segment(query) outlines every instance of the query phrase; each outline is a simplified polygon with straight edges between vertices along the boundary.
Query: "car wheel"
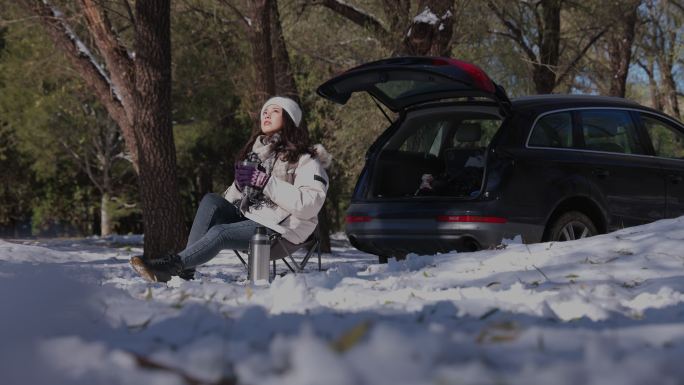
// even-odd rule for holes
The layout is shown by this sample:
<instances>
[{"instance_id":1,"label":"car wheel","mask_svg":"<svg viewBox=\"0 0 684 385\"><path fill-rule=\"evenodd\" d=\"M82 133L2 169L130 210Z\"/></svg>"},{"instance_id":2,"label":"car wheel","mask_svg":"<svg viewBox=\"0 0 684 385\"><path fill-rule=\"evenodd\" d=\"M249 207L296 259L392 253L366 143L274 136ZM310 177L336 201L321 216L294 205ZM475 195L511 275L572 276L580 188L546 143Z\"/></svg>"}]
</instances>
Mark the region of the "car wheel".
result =
<instances>
[{"instance_id":1,"label":"car wheel","mask_svg":"<svg viewBox=\"0 0 684 385\"><path fill-rule=\"evenodd\" d=\"M388 257L386 256L378 256L378 263L380 264L384 264L388 263Z\"/></svg>"},{"instance_id":2,"label":"car wheel","mask_svg":"<svg viewBox=\"0 0 684 385\"><path fill-rule=\"evenodd\" d=\"M592 236L598 234L596 227L590 218L581 212L574 211L570 211L557 218L550 227L548 241L566 241L580 239Z\"/></svg>"}]
</instances>

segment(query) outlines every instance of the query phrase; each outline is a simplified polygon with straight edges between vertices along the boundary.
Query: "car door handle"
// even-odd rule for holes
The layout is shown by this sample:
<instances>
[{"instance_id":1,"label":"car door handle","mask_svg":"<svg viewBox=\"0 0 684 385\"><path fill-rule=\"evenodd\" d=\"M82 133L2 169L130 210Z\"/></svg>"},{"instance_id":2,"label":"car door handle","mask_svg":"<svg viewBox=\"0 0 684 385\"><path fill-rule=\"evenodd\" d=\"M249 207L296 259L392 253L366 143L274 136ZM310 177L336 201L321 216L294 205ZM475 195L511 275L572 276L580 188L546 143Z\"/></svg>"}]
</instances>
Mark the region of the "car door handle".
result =
<instances>
[{"instance_id":1,"label":"car door handle","mask_svg":"<svg viewBox=\"0 0 684 385\"><path fill-rule=\"evenodd\" d=\"M668 175L668 178L670 182L674 184L678 184L682 182L683 178L682 176L678 175Z\"/></svg>"},{"instance_id":2,"label":"car door handle","mask_svg":"<svg viewBox=\"0 0 684 385\"><path fill-rule=\"evenodd\" d=\"M607 170L603 169L594 169L592 172L592 174L599 178L607 178L610 174L611 173Z\"/></svg>"}]
</instances>

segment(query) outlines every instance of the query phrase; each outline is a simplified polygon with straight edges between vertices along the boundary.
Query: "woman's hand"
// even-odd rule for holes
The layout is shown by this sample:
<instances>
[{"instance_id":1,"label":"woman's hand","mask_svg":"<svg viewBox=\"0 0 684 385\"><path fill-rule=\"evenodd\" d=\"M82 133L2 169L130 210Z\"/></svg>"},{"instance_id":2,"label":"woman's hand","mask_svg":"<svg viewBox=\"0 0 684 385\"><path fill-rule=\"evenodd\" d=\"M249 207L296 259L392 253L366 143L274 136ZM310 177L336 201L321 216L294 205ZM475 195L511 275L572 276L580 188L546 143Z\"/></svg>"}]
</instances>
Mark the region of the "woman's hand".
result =
<instances>
[{"instance_id":1,"label":"woman's hand","mask_svg":"<svg viewBox=\"0 0 684 385\"><path fill-rule=\"evenodd\" d=\"M235 185L238 191L242 192L244 186L238 178L238 170L240 166L240 162L236 162L234 165L234 169Z\"/></svg>"},{"instance_id":2,"label":"woman's hand","mask_svg":"<svg viewBox=\"0 0 684 385\"><path fill-rule=\"evenodd\" d=\"M245 186L249 186L261 190L264 188L269 179L269 175L263 172L256 167L251 165L244 165L240 163L236 163L235 168L235 179L236 187L241 191Z\"/></svg>"}]
</instances>

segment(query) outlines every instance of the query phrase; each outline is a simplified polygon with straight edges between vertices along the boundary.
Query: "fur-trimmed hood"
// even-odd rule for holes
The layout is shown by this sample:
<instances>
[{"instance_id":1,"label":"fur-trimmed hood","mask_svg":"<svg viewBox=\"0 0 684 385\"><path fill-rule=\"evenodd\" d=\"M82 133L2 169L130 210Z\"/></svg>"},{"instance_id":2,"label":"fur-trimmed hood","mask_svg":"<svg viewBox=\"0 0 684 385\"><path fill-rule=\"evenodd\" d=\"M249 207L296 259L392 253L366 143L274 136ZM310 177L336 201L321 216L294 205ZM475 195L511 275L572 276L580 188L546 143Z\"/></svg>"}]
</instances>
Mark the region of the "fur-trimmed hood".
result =
<instances>
[{"instance_id":1,"label":"fur-trimmed hood","mask_svg":"<svg viewBox=\"0 0 684 385\"><path fill-rule=\"evenodd\" d=\"M316 154L314 157L321 165L323 168L328 169L332 164L333 158L331 154L327 151L323 145L319 143L314 145L313 148L315 150Z\"/></svg>"}]
</instances>

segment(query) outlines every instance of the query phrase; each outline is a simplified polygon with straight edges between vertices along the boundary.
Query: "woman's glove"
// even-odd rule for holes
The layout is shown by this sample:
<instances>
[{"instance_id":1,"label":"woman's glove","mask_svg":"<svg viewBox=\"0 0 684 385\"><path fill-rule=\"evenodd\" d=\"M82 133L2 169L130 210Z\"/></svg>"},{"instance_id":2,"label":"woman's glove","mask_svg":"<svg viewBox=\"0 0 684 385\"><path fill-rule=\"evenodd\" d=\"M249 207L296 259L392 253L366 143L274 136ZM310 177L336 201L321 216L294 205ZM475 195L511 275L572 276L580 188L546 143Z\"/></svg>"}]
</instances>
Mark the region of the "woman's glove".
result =
<instances>
[{"instance_id":1,"label":"woman's glove","mask_svg":"<svg viewBox=\"0 0 684 385\"><path fill-rule=\"evenodd\" d=\"M237 163L235 167L235 180L236 186L241 192L245 185L261 190L264 188L269 179L269 175L254 166Z\"/></svg>"},{"instance_id":2,"label":"woman's glove","mask_svg":"<svg viewBox=\"0 0 684 385\"><path fill-rule=\"evenodd\" d=\"M244 186L238 178L238 170L240 162L236 162L234 165L234 172L235 180L234 180L236 187L238 189L241 193L244 187Z\"/></svg>"}]
</instances>

